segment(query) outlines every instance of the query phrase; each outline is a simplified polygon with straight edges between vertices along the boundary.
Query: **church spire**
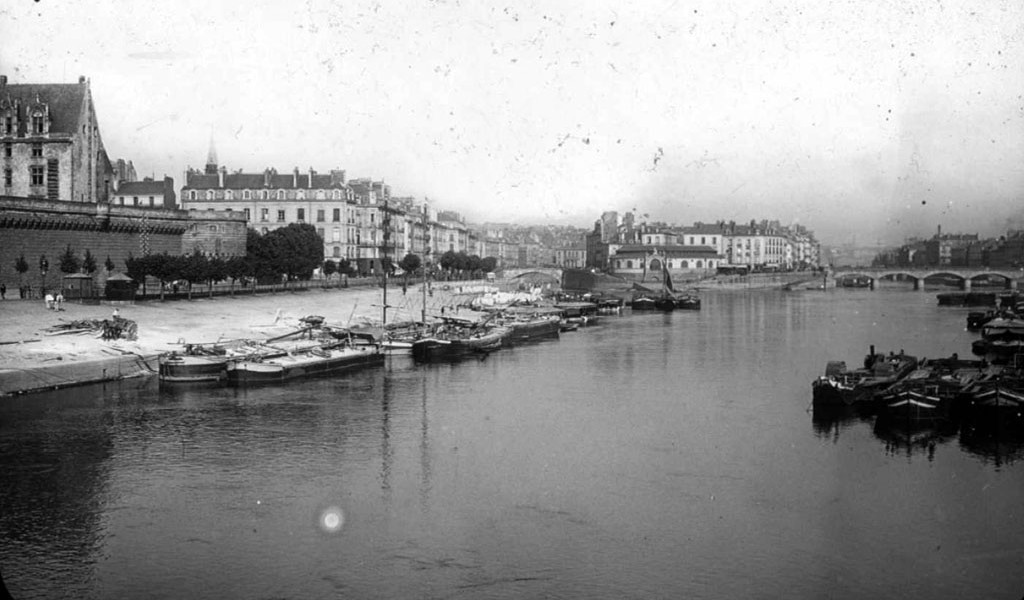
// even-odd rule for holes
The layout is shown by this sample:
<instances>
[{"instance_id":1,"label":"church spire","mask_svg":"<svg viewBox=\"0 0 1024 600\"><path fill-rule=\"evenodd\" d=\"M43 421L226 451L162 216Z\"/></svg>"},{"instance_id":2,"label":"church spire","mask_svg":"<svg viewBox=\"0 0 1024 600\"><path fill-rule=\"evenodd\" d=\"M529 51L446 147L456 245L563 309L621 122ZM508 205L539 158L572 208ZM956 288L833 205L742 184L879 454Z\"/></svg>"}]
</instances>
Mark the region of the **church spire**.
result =
<instances>
[{"instance_id":1,"label":"church spire","mask_svg":"<svg viewBox=\"0 0 1024 600\"><path fill-rule=\"evenodd\" d=\"M208 156L205 168L205 174L217 174L218 168L217 158L212 131L211 132Z\"/></svg>"}]
</instances>

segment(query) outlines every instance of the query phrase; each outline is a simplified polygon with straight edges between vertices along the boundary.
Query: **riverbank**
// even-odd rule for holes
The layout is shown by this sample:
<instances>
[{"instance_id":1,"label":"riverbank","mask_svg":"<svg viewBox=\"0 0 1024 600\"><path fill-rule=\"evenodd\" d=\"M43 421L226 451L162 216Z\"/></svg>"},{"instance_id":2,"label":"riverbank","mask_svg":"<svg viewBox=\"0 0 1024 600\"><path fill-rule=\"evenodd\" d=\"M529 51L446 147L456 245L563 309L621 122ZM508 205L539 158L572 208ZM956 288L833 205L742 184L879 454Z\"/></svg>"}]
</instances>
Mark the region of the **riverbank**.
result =
<instances>
[{"instance_id":1,"label":"riverbank","mask_svg":"<svg viewBox=\"0 0 1024 600\"><path fill-rule=\"evenodd\" d=\"M300 326L300 319L310 315L323 316L330 324L355 325L381 321L381 288L319 289L269 294L225 296L176 301L94 305L66 303L61 311L48 310L42 300L0 300L0 396L18 394L122 378L155 374L157 355L174 349L184 342L197 343L237 339L267 339L289 332ZM60 334L60 328L74 321L111 319L115 307L121 317L137 323L137 340L102 340L99 331ZM468 282L454 285L434 285L425 302L428 315L457 313L479 282ZM403 293L401 287L388 290L388 322L419 319L425 304L421 286L413 286Z\"/></svg>"}]
</instances>

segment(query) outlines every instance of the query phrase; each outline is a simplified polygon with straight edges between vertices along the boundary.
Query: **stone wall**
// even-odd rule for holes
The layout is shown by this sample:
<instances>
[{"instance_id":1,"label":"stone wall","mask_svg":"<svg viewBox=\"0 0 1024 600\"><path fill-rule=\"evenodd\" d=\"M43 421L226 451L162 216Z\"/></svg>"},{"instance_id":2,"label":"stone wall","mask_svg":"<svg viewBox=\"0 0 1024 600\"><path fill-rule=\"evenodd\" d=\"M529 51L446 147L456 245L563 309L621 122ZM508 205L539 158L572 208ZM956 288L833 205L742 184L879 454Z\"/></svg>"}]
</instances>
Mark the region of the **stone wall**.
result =
<instances>
[{"instance_id":1,"label":"stone wall","mask_svg":"<svg viewBox=\"0 0 1024 600\"><path fill-rule=\"evenodd\" d=\"M108 275L104 267L107 257L113 261L116 271L123 273L128 255L137 257L149 253L187 254L197 248L211 254L218 249L221 256L244 255L246 234L244 216L218 212L191 213L187 211L125 207L103 204L54 201L0 196L0 281L7 287L7 298L17 298L19 286L30 285L37 295L42 286L52 289L58 286L62 275L59 268L60 257L69 244L80 260L88 249L97 262L96 286L100 290ZM23 254L30 269L22 276L15 270L15 263ZM40 258L44 254L49 262L49 270L44 280L39 267Z\"/></svg>"}]
</instances>

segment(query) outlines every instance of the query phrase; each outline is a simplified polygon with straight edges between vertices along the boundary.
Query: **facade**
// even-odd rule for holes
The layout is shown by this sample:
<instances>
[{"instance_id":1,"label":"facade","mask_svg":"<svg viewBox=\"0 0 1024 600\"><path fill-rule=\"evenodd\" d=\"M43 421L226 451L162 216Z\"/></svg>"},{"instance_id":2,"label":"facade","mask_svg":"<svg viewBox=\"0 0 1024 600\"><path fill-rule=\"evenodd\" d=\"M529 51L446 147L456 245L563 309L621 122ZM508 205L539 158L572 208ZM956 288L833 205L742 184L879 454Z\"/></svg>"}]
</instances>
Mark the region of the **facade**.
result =
<instances>
[{"instance_id":1,"label":"facade","mask_svg":"<svg viewBox=\"0 0 1024 600\"><path fill-rule=\"evenodd\" d=\"M176 208L176 197L173 179L167 176L159 182L147 177L142 181L119 181L110 198L110 202L115 205L151 208L161 208L172 209Z\"/></svg>"},{"instance_id":2,"label":"facade","mask_svg":"<svg viewBox=\"0 0 1024 600\"><path fill-rule=\"evenodd\" d=\"M687 246L686 245L625 245L614 247L614 253L609 257L614 274L636 277L658 279L663 269L667 269L673 277L701 276L715 273L722 259L721 255L708 246Z\"/></svg>"},{"instance_id":3,"label":"facade","mask_svg":"<svg viewBox=\"0 0 1024 600\"><path fill-rule=\"evenodd\" d=\"M585 268L587 265L587 247L582 243L568 247L558 248L554 249L554 265L560 268Z\"/></svg>"},{"instance_id":4,"label":"facade","mask_svg":"<svg viewBox=\"0 0 1024 600\"><path fill-rule=\"evenodd\" d=\"M114 179L113 170L103 145L88 80L82 76L77 84L11 84L5 75L0 75L0 162L2 166L1 195L89 203L107 202Z\"/></svg>"}]
</instances>

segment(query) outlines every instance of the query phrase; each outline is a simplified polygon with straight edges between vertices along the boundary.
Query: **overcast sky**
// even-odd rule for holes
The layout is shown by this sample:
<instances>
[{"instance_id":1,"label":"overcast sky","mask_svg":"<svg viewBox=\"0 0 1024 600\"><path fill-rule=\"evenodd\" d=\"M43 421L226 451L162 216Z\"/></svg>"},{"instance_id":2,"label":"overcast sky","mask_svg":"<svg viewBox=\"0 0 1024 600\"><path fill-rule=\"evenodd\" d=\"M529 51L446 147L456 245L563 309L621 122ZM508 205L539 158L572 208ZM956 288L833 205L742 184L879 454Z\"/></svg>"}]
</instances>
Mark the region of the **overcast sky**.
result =
<instances>
[{"instance_id":1,"label":"overcast sky","mask_svg":"<svg viewBox=\"0 0 1024 600\"><path fill-rule=\"evenodd\" d=\"M180 189L185 167L203 167L212 134L220 163L230 170L346 169L349 176L385 179L395 194L429 198L436 207L458 210L472 221L554 222L590 227L603 210L633 210L654 220L680 223L771 218L812 227L824 242L898 242L908 235L929 235L936 230L1004 234L1008 219L1024 217L1024 2L993 0L962 2L900 0L647 2L557 1L529 3L455 2L200 1L144 2L21 0L0 5L0 69L12 83L77 81L79 74L89 78L108 155L133 160L140 174L171 175Z\"/></svg>"}]
</instances>

